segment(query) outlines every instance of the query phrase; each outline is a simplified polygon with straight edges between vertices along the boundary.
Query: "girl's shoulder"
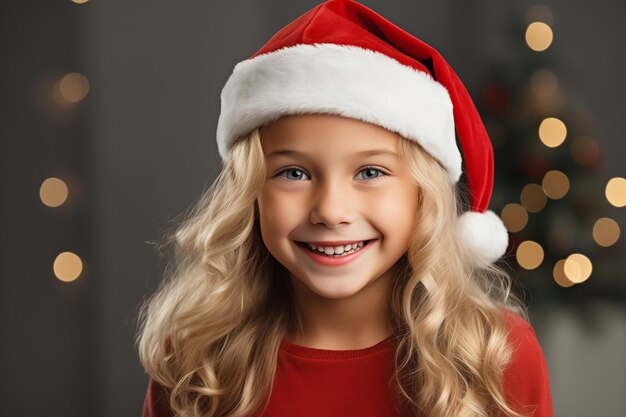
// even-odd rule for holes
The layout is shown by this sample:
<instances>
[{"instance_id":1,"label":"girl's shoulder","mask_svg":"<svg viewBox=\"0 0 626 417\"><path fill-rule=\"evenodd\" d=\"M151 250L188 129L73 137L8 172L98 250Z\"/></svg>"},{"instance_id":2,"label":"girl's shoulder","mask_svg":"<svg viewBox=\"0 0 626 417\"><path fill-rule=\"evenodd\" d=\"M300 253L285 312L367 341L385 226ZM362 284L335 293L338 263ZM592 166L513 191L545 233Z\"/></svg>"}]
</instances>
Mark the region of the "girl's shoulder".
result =
<instances>
[{"instance_id":1,"label":"girl's shoulder","mask_svg":"<svg viewBox=\"0 0 626 417\"><path fill-rule=\"evenodd\" d=\"M534 417L549 417L553 416L550 384L547 366L543 351L532 326L515 312L505 311L505 320L508 331L508 341L512 349L512 356L504 371L504 388L508 403L521 412L535 411Z\"/></svg>"},{"instance_id":2,"label":"girl's shoulder","mask_svg":"<svg viewBox=\"0 0 626 417\"><path fill-rule=\"evenodd\" d=\"M169 394L166 388L161 385L155 380L153 378L149 378L143 405L141 417L172 417L173 414L169 405Z\"/></svg>"},{"instance_id":3,"label":"girl's shoulder","mask_svg":"<svg viewBox=\"0 0 626 417\"><path fill-rule=\"evenodd\" d=\"M528 360L532 358L536 361L543 360L543 352L534 329L531 324L519 315L509 310L505 310L505 324L508 334L508 341L514 350L513 361L517 361Z\"/></svg>"},{"instance_id":4,"label":"girl's shoulder","mask_svg":"<svg viewBox=\"0 0 626 417\"><path fill-rule=\"evenodd\" d=\"M513 351L511 359L507 368L514 373L523 370L526 375L531 371L535 372L539 376L545 369L545 360L542 348L538 340L534 329L529 322L516 313L509 311L505 311L505 323L507 330L507 340Z\"/></svg>"},{"instance_id":5,"label":"girl's shoulder","mask_svg":"<svg viewBox=\"0 0 626 417\"><path fill-rule=\"evenodd\" d=\"M534 330L529 322L527 321L518 314L510 310L506 309L502 311L505 319L505 324L508 330L512 336L519 336L524 334L530 332L534 335Z\"/></svg>"}]
</instances>

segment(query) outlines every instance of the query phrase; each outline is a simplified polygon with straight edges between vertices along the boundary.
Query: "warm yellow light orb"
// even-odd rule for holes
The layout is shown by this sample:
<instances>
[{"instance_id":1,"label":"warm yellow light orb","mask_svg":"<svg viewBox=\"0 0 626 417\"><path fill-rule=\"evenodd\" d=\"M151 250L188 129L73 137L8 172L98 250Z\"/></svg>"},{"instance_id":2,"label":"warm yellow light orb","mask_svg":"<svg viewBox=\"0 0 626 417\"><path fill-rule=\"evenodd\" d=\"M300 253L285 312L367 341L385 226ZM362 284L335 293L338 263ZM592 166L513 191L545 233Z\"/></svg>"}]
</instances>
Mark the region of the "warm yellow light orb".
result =
<instances>
[{"instance_id":1,"label":"warm yellow light orb","mask_svg":"<svg viewBox=\"0 0 626 417\"><path fill-rule=\"evenodd\" d=\"M557 261L553 269L553 277L555 281L559 286L567 288L573 286L575 283L570 280L566 275L564 269L565 260L563 259L558 261Z\"/></svg>"},{"instance_id":2,"label":"warm yellow light orb","mask_svg":"<svg viewBox=\"0 0 626 417\"><path fill-rule=\"evenodd\" d=\"M567 135L567 129L565 125L562 121L554 117L550 117L543 120L540 124L538 134L540 139L544 145L553 148L558 146L562 144L565 139Z\"/></svg>"},{"instance_id":3,"label":"warm yellow light orb","mask_svg":"<svg viewBox=\"0 0 626 417\"><path fill-rule=\"evenodd\" d=\"M57 207L63 204L67 200L68 194L68 188L65 182L59 178L51 177L44 180L40 187L39 193L41 202L49 207Z\"/></svg>"},{"instance_id":4,"label":"warm yellow light orb","mask_svg":"<svg viewBox=\"0 0 626 417\"><path fill-rule=\"evenodd\" d=\"M543 190L548 197L552 199L560 199L564 197L567 193L569 189L570 185L569 179L563 172L556 170L551 170L545 174L542 182L542 186Z\"/></svg>"},{"instance_id":5,"label":"warm yellow light orb","mask_svg":"<svg viewBox=\"0 0 626 417\"><path fill-rule=\"evenodd\" d=\"M66 282L70 282L75 280L79 277L83 270L83 264L79 256L71 252L62 252L54 259L53 269L55 276L60 280Z\"/></svg>"},{"instance_id":6,"label":"warm yellow light orb","mask_svg":"<svg viewBox=\"0 0 626 417\"><path fill-rule=\"evenodd\" d=\"M528 214L526 210L522 205L515 203L510 203L505 206L502 210L500 216L508 231L511 232L518 232L524 228L527 224L528 220Z\"/></svg>"},{"instance_id":7,"label":"warm yellow light orb","mask_svg":"<svg viewBox=\"0 0 626 417\"><path fill-rule=\"evenodd\" d=\"M563 269L565 274L569 280L577 284L583 282L589 278L591 274L592 270L592 264L590 260L585 255L578 253L574 253L569 256L565 261Z\"/></svg>"},{"instance_id":8,"label":"warm yellow light orb","mask_svg":"<svg viewBox=\"0 0 626 417\"><path fill-rule=\"evenodd\" d=\"M79 73L68 73L57 82L54 87L54 96L59 104L74 104L81 101L87 96L89 89L89 82L85 76Z\"/></svg>"},{"instance_id":9,"label":"warm yellow light orb","mask_svg":"<svg viewBox=\"0 0 626 417\"><path fill-rule=\"evenodd\" d=\"M608 181L605 191L606 197L610 204L616 207L622 207L626 206L626 179L619 177L615 177Z\"/></svg>"},{"instance_id":10,"label":"warm yellow light orb","mask_svg":"<svg viewBox=\"0 0 626 417\"><path fill-rule=\"evenodd\" d=\"M528 240L521 243L518 247L516 253L517 262L525 269L530 270L537 268L542 262L544 258L544 252L542 247L536 242Z\"/></svg>"},{"instance_id":11,"label":"warm yellow light orb","mask_svg":"<svg viewBox=\"0 0 626 417\"><path fill-rule=\"evenodd\" d=\"M545 206L547 202L547 198L541 186L537 184L531 184L526 185L522 190L520 197L520 202L528 212L535 213L541 211Z\"/></svg>"},{"instance_id":12,"label":"warm yellow light orb","mask_svg":"<svg viewBox=\"0 0 626 417\"><path fill-rule=\"evenodd\" d=\"M553 40L553 33L549 25L545 23L541 22L532 22L527 28L525 35L526 42L529 47L533 50L539 52L546 50L551 44Z\"/></svg>"},{"instance_id":13,"label":"warm yellow light orb","mask_svg":"<svg viewBox=\"0 0 626 417\"><path fill-rule=\"evenodd\" d=\"M593 237L597 244L603 247L607 247L612 245L616 243L620 236L620 228L617 222L610 218L604 217L597 220L594 225L593 230Z\"/></svg>"}]
</instances>

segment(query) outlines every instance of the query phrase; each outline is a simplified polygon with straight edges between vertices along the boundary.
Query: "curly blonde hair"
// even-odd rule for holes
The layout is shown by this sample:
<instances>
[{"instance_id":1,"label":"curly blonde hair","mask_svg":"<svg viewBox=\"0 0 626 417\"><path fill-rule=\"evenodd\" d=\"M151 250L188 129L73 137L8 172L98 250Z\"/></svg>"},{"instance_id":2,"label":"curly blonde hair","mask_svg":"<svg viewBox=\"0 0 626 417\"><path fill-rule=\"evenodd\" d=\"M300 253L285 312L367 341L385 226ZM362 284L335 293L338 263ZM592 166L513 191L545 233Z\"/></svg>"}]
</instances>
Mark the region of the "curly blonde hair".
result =
<instances>
[{"instance_id":1,"label":"curly blonde hair","mask_svg":"<svg viewBox=\"0 0 626 417\"><path fill-rule=\"evenodd\" d=\"M159 243L158 249L172 248L173 252L158 290L143 302L138 314L137 347L141 363L150 377L167 390L171 409L176 416L233 417L251 416L266 409L272 389L280 341L300 325L286 269L272 257L264 245L260 234L257 198L267 176L260 127L235 142L224 160L222 171L201 197ZM420 190L416 229L406 253L394 266L394 280L389 311L398 342L395 354L396 373L390 383L406 407L416 415L427 417L493 416L494 411L504 416L522 417L507 405L503 391L503 372L513 353L508 343L503 310L513 311L527 320L528 314L521 300L511 291L512 281L505 268L494 264L476 265L476 261L458 241L457 224L466 195L463 187L450 184L445 169L418 144L400 136L400 154Z\"/></svg>"}]
</instances>

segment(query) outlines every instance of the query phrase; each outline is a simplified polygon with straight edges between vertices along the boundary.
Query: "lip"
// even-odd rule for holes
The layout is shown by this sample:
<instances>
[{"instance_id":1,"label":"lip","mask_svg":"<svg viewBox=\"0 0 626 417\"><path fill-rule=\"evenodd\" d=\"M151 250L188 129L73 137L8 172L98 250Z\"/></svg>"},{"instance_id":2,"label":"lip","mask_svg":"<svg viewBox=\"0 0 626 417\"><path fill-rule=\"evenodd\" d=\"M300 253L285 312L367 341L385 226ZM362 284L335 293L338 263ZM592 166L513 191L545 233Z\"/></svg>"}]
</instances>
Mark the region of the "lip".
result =
<instances>
[{"instance_id":1,"label":"lip","mask_svg":"<svg viewBox=\"0 0 626 417\"><path fill-rule=\"evenodd\" d=\"M296 242L296 246L307 255L314 261L319 264L326 266L340 266L345 265L357 259L375 243L379 239L372 239L359 250L349 255L338 257L331 257L324 255L319 254L311 250L306 247L306 243Z\"/></svg>"}]
</instances>

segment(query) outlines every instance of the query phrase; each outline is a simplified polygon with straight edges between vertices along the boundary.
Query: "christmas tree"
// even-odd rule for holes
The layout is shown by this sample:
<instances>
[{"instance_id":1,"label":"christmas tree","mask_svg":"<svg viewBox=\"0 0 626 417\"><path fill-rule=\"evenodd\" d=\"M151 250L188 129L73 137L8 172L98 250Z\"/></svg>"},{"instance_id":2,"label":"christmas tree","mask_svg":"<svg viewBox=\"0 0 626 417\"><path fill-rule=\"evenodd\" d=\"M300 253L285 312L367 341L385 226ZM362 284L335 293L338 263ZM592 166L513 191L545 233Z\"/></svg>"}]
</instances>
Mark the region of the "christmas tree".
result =
<instances>
[{"instance_id":1,"label":"christmas tree","mask_svg":"<svg viewBox=\"0 0 626 417\"><path fill-rule=\"evenodd\" d=\"M623 251L619 225L611 217L626 204L626 187L624 178L606 178L602 151L594 137L591 119L583 105L570 97L559 84L555 53L549 48L553 38L551 11L543 6L534 6L525 17L515 15L505 54L500 55L487 71L476 103L492 140L495 157L495 179L492 207L501 216L510 234L510 244L503 261L516 271L522 289L527 288L535 308L557 303L576 307L577 311L584 312L591 302L599 300L623 304L626 299L626 280L620 255Z\"/></svg>"}]
</instances>

